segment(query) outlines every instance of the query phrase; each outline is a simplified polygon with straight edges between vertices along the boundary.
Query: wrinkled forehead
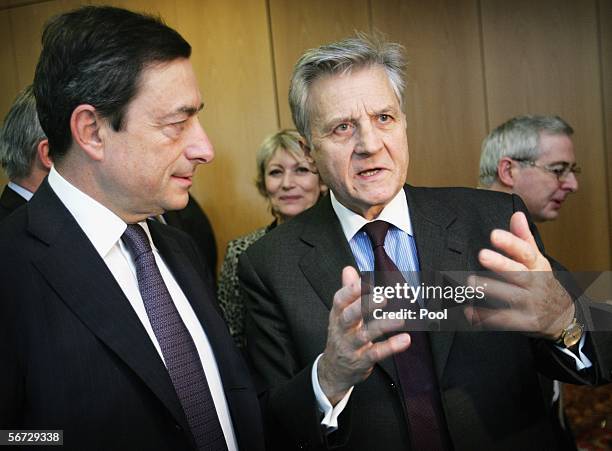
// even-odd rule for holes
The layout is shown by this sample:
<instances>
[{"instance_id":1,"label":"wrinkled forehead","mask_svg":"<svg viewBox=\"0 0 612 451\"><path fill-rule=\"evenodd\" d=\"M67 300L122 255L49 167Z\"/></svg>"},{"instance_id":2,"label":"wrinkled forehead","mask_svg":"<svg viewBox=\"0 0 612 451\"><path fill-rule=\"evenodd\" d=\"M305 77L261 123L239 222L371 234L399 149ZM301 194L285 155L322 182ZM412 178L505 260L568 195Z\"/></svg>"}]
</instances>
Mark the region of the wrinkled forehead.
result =
<instances>
[{"instance_id":1,"label":"wrinkled forehead","mask_svg":"<svg viewBox=\"0 0 612 451\"><path fill-rule=\"evenodd\" d=\"M350 117L364 111L370 113L392 108L399 110L400 104L399 99L394 91L385 69L381 66L370 66L343 72L323 75L311 83L308 104L312 122L323 120L328 120L334 117Z\"/></svg>"}]
</instances>

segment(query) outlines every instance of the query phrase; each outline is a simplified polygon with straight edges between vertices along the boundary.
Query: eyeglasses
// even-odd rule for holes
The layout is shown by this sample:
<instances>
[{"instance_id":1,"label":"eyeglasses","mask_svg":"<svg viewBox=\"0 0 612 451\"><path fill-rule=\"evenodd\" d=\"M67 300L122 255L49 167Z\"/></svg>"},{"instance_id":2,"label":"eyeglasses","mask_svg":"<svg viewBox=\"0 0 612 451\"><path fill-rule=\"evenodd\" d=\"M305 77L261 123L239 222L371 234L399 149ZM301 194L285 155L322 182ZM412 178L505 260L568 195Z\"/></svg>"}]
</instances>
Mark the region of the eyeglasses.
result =
<instances>
[{"instance_id":1,"label":"eyeglasses","mask_svg":"<svg viewBox=\"0 0 612 451\"><path fill-rule=\"evenodd\" d=\"M564 181L568 177L571 172L575 175L581 174L582 168L576 164L564 163L559 163L551 165L545 165L541 166L537 164L533 161L528 159L512 159L522 165L526 165L540 169L552 174L556 177L559 182Z\"/></svg>"}]
</instances>

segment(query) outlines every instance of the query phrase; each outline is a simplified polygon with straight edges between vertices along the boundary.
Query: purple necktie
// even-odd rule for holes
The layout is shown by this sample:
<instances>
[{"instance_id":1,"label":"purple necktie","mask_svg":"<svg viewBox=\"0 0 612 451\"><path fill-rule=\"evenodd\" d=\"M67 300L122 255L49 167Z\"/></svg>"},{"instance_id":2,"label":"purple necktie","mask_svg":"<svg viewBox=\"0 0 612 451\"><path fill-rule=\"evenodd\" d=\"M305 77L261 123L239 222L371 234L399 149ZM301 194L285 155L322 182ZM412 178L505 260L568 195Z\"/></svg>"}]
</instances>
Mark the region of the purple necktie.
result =
<instances>
[{"instance_id":1,"label":"purple necktie","mask_svg":"<svg viewBox=\"0 0 612 451\"><path fill-rule=\"evenodd\" d=\"M411 345L406 351L394 355L394 361L397 369L404 398L409 426L409 433L412 451L435 451L448 449L448 438L445 423L430 346L426 332L418 331L410 331ZM376 285L381 286L394 286L397 282L404 285L405 281L401 273L384 249L385 238L390 225L385 221L378 220L366 224L363 228L370 239L373 248L375 269Z\"/></svg>"},{"instance_id":2,"label":"purple necktie","mask_svg":"<svg viewBox=\"0 0 612 451\"><path fill-rule=\"evenodd\" d=\"M199 451L226 451L227 447L221 426L219 422L212 397L198 353L192 338L181 318L163 280L155 260L148 237L142 227L137 224L129 224L122 237L133 258L135 264L139 289L153 330L161 349L167 369L197 445Z\"/></svg>"}]
</instances>

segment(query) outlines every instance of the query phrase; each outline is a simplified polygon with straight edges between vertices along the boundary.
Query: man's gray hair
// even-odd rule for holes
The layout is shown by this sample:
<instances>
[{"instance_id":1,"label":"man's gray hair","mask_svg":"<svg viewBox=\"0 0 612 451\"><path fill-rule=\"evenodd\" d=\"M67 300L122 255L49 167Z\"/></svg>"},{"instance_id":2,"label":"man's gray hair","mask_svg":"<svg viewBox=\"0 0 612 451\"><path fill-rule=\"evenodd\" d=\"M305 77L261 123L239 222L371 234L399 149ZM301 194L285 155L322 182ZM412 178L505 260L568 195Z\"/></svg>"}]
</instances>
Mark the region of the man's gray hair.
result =
<instances>
[{"instance_id":1,"label":"man's gray hair","mask_svg":"<svg viewBox=\"0 0 612 451\"><path fill-rule=\"evenodd\" d=\"M505 157L520 160L536 161L540 154L539 142L541 133L553 135L562 135L571 136L574 132L571 126L558 116L526 115L515 117L498 126L484 139L481 150L479 182L482 187L489 187L497 180L497 169L499 161Z\"/></svg>"},{"instance_id":2,"label":"man's gray hair","mask_svg":"<svg viewBox=\"0 0 612 451\"><path fill-rule=\"evenodd\" d=\"M0 132L0 163L10 180L18 180L27 177L31 174L32 166L37 154L38 143L47 138L41 127L38 119L35 98L30 85L18 95L5 118L3 126Z\"/></svg>"},{"instance_id":3,"label":"man's gray hair","mask_svg":"<svg viewBox=\"0 0 612 451\"><path fill-rule=\"evenodd\" d=\"M402 108L404 100L404 69L406 65L403 48L400 44L387 42L376 36L369 36L363 33L357 33L356 36L306 51L295 65L289 91L289 101L295 126L300 134L311 143L310 129L309 90L314 81L325 75L349 73L354 70L377 65L385 69L394 92L397 97Z\"/></svg>"}]
</instances>

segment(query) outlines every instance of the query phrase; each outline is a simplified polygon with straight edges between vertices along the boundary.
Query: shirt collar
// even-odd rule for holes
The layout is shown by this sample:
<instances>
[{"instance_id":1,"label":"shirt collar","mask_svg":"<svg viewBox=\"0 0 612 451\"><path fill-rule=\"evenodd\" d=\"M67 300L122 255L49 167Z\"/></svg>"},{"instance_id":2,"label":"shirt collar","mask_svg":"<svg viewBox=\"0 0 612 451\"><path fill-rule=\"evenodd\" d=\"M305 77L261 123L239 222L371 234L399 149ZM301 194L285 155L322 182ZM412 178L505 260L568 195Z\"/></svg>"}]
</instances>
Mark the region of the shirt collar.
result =
<instances>
[{"instance_id":1,"label":"shirt collar","mask_svg":"<svg viewBox=\"0 0 612 451\"><path fill-rule=\"evenodd\" d=\"M400 189L398 193L393 198L383 209L379 215L375 220L383 220L412 236L413 232L411 223L409 210L404 189ZM332 206L340 222L347 241L350 241L361 228L370 221L366 220L365 218L349 209L339 202L331 190L330 195Z\"/></svg>"},{"instance_id":2,"label":"shirt collar","mask_svg":"<svg viewBox=\"0 0 612 451\"><path fill-rule=\"evenodd\" d=\"M127 228L127 224L120 218L107 208L77 188L60 175L53 165L47 178L50 186L75 219L101 257L104 258L121 237ZM147 223L144 221L138 224L143 226L150 242L152 242Z\"/></svg>"},{"instance_id":3,"label":"shirt collar","mask_svg":"<svg viewBox=\"0 0 612 451\"><path fill-rule=\"evenodd\" d=\"M29 201L33 195L33 193L21 186L11 181L11 182L8 183L8 187L9 187L15 192L22 197L27 201Z\"/></svg>"}]
</instances>

